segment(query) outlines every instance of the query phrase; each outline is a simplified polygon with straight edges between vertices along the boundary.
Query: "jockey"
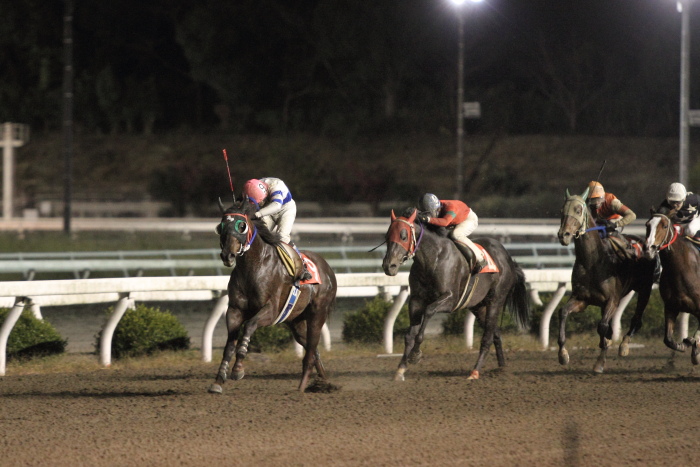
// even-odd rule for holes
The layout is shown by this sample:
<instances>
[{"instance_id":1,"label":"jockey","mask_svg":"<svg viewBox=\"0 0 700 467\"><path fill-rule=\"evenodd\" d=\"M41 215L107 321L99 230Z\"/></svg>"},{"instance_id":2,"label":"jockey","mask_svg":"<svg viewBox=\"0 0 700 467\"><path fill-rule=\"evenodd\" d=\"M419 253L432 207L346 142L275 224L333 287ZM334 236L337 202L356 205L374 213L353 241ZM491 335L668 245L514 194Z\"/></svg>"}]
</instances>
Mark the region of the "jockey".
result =
<instances>
[{"instance_id":1,"label":"jockey","mask_svg":"<svg viewBox=\"0 0 700 467\"><path fill-rule=\"evenodd\" d=\"M418 215L418 220L432 225L451 228L449 235L459 249L468 258L470 249L473 253L476 260L472 270L473 274L478 273L487 263L483 253L468 237L478 226L478 218L475 212L468 207L464 202L457 200L439 200L437 196L427 192L418 203L421 211Z\"/></svg>"},{"instance_id":2,"label":"jockey","mask_svg":"<svg viewBox=\"0 0 700 467\"><path fill-rule=\"evenodd\" d=\"M666 198L660 205L658 212L669 216L674 224L680 224L682 228L682 234L700 239L700 218L699 216L700 196L691 192L687 192L685 187L680 183L675 182L668 187Z\"/></svg>"},{"instance_id":3,"label":"jockey","mask_svg":"<svg viewBox=\"0 0 700 467\"><path fill-rule=\"evenodd\" d=\"M602 185L596 181L591 181L588 186L588 206L593 216L600 224L604 224L609 232L613 232L617 233L617 228L621 228L630 223L636 219L636 215L631 209L626 206L612 193L606 193Z\"/></svg>"},{"instance_id":4,"label":"jockey","mask_svg":"<svg viewBox=\"0 0 700 467\"><path fill-rule=\"evenodd\" d=\"M279 178L266 177L266 178L248 180L243 187L243 194L252 200L258 207L255 217L262 220L270 230L278 232L283 242L290 245L301 255L297 247L291 240L291 232L297 211L296 204L286 184ZM302 260L303 272L299 280L307 280L313 278Z\"/></svg>"}]
</instances>

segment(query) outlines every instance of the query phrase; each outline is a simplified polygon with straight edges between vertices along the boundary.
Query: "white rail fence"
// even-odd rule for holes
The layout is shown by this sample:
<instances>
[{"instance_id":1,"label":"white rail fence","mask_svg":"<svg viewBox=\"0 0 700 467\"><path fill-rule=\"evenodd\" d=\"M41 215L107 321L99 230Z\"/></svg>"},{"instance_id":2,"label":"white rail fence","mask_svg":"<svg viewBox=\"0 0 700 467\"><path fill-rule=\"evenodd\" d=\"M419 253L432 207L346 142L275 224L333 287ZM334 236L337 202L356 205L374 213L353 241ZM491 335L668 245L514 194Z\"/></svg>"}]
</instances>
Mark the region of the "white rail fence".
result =
<instances>
[{"instance_id":1,"label":"white rail fence","mask_svg":"<svg viewBox=\"0 0 700 467\"><path fill-rule=\"evenodd\" d=\"M184 275L227 275L231 272L223 266L219 257L220 249L206 249L100 251L52 252L0 253L0 275L20 275L27 280L58 274L63 273L72 274L75 279L88 279L92 273L120 275L124 277L168 274L173 276ZM376 245L351 245L345 244L332 246L310 246L303 249L321 253L336 272L381 272L381 265L385 247L381 246L372 252L368 252ZM575 259L573 246L565 247L557 243L508 243L504 245L514 259L524 268L548 268L571 267Z\"/></svg>"},{"instance_id":2,"label":"white rail fence","mask_svg":"<svg viewBox=\"0 0 700 467\"><path fill-rule=\"evenodd\" d=\"M41 319L41 306L59 306L77 304L114 302L115 306L104 327L99 352L100 363L104 366L111 365L111 346L113 334L119 321L127 309L137 301L150 301L179 300L188 301L216 299L215 305L204 325L202 338L202 359L208 363L212 357L212 339L215 326L226 311L228 300L226 290L229 278L225 276L181 276L175 277L121 278L0 282L0 307L12 307L0 330L0 376L5 375L7 342L11 331L25 307ZM338 297L359 296L371 297L381 293L395 301L385 321L384 348L387 353L393 353L393 328L396 317L408 296L408 272L403 272L391 278L382 273L338 273ZM538 305L542 304L539 297L539 292L554 292L553 297L544 309L540 327L539 339L543 350L549 347L549 326L552 315L570 285L571 269L526 269L525 274L530 290L530 298ZM632 295L628 295L618 309L613 319L614 339L619 339L620 318ZM465 324L467 348L472 348L474 316L469 313ZM330 351L330 334L326 326L322 337L326 348Z\"/></svg>"}]
</instances>

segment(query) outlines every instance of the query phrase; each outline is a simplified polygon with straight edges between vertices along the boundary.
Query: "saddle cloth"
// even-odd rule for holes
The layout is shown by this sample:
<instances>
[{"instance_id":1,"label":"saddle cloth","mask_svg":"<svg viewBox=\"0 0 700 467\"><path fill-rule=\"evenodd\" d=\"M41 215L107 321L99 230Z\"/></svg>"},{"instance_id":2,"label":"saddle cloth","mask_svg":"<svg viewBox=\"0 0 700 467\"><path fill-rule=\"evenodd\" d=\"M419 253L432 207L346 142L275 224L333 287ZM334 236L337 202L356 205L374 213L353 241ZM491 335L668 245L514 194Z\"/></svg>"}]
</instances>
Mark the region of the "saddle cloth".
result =
<instances>
[{"instance_id":1,"label":"saddle cloth","mask_svg":"<svg viewBox=\"0 0 700 467\"><path fill-rule=\"evenodd\" d=\"M500 271L497 265L490 254L486 250L484 247L478 244L474 244L479 248L483 254L487 262L486 266L482 268L479 274L486 273L496 273Z\"/></svg>"},{"instance_id":2,"label":"saddle cloth","mask_svg":"<svg viewBox=\"0 0 700 467\"><path fill-rule=\"evenodd\" d=\"M302 268L302 261L306 266L308 271L312 276L311 280L301 281L300 284L320 284L321 282L320 275L314 262L303 253L299 256L294 248L288 244L284 243L278 243L276 247L278 254L288 273L292 277L297 277Z\"/></svg>"}]
</instances>

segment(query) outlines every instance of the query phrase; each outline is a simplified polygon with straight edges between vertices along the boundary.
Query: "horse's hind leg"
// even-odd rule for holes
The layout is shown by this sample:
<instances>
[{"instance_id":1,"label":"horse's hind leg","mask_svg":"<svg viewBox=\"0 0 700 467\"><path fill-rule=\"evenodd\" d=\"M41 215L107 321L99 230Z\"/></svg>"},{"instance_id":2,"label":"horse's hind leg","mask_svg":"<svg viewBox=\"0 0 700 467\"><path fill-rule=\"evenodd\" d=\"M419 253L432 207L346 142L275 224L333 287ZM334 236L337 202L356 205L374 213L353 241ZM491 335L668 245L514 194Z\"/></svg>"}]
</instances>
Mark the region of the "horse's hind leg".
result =
<instances>
[{"instance_id":1,"label":"horse's hind leg","mask_svg":"<svg viewBox=\"0 0 700 467\"><path fill-rule=\"evenodd\" d=\"M289 326L297 343L303 347L306 353L307 345L307 321L301 321L293 325ZM326 374L325 369L321 360L320 353L317 347L314 353L314 366L320 379L326 379Z\"/></svg>"},{"instance_id":2,"label":"horse's hind leg","mask_svg":"<svg viewBox=\"0 0 700 467\"><path fill-rule=\"evenodd\" d=\"M496 345L497 355L499 366L505 365L505 361L500 344L500 334L498 337L498 344L496 344L497 324L496 317L490 315L494 312L490 309L483 308L478 311L473 312L484 328L484 330L481 341L479 355L477 361L467 380L474 380L479 379L482 366L490 350L492 343ZM479 319L482 315L485 319Z\"/></svg>"},{"instance_id":3,"label":"horse's hind leg","mask_svg":"<svg viewBox=\"0 0 700 467\"><path fill-rule=\"evenodd\" d=\"M623 338L622 342L620 344L618 352L620 356L624 357L629 355L629 345L633 336L642 326L642 317L650 297L651 286L645 293L639 293L638 298L637 305L635 309L635 313L631 319L630 328L627 334Z\"/></svg>"},{"instance_id":4,"label":"horse's hind leg","mask_svg":"<svg viewBox=\"0 0 700 467\"><path fill-rule=\"evenodd\" d=\"M325 379L325 370L321 364L320 355L317 348L320 340L321 330L323 323L318 320L315 322L308 322L307 328L305 352L302 364L302 377L298 389L303 392L308 386L313 367L315 367L319 373L319 377Z\"/></svg>"}]
</instances>

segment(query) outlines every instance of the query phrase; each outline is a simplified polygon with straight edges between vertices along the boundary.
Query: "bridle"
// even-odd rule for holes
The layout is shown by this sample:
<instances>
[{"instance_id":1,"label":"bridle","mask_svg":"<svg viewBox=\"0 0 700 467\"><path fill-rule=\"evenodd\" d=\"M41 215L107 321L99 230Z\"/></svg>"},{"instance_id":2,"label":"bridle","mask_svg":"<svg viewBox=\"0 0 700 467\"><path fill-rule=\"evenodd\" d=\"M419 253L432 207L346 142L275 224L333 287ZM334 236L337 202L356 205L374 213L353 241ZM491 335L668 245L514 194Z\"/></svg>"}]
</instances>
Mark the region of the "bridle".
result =
<instances>
[{"instance_id":1,"label":"bridle","mask_svg":"<svg viewBox=\"0 0 700 467\"><path fill-rule=\"evenodd\" d=\"M580 215L575 212L575 210L569 209L565 215L571 217L579 223L580 228L573 233L573 237L576 239L589 232L594 231L599 231L601 238L605 238L607 236L605 231L607 227L600 225L586 228L585 226L588 225L589 210L583 198L578 196L569 196L568 202L575 202L580 204L582 208L582 212Z\"/></svg>"},{"instance_id":2,"label":"bridle","mask_svg":"<svg viewBox=\"0 0 700 467\"><path fill-rule=\"evenodd\" d=\"M392 220L389 230L388 241L396 243L407 251L407 255L402 259L402 263L414 257L423 235L424 229L422 226L418 238L416 238L415 224L403 218L396 218ZM409 227L410 234L406 240L402 239L400 235L400 229L394 227L394 223L399 222L405 224Z\"/></svg>"},{"instance_id":3,"label":"bridle","mask_svg":"<svg viewBox=\"0 0 700 467\"><path fill-rule=\"evenodd\" d=\"M219 225L217 225L216 230L220 237L221 247L223 251L223 235L229 233L237 237L244 235L246 236L246 242L239 242L240 246L238 251L234 252L234 256L240 256L250 249L251 246L257 235L257 227L253 224L252 230L250 227L250 220L245 214L237 213L233 213L224 215Z\"/></svg>"},{"instance_id":4,"label":"bridle","mask_svg":"<svg viewBox=\"0 0 700 467\"><path fill-rule=\"evenodd\" d=\"M575 202L581 205L581 214L577 214L574 209L569 208L565 214L565 215L570 217L579 223L579 228L573 233L573 237L576 239L583 235L591 230L597 230L596 227L588 229L584 228L587 224L588 216L588 209L585 202L581 197L575 196L569 196L567 202L571 203Z\"/></svg>"},{"instance_id":5,"label":"bridle","mask_svg":"<svg viewBox=\"0 0 700 467\"><path fill-rule=\"evenodd\" d=\"M677 240L679 232L679 226L673 225L669 217L663 214L659 213L655 213L652 217L663 219L665 219L667 222L666 232L663 241L658 245L658 249L661 250L668 248ZM657 231L659 224L658 222L655 227L655 232Z\"/></svg>"}]
</instances>

